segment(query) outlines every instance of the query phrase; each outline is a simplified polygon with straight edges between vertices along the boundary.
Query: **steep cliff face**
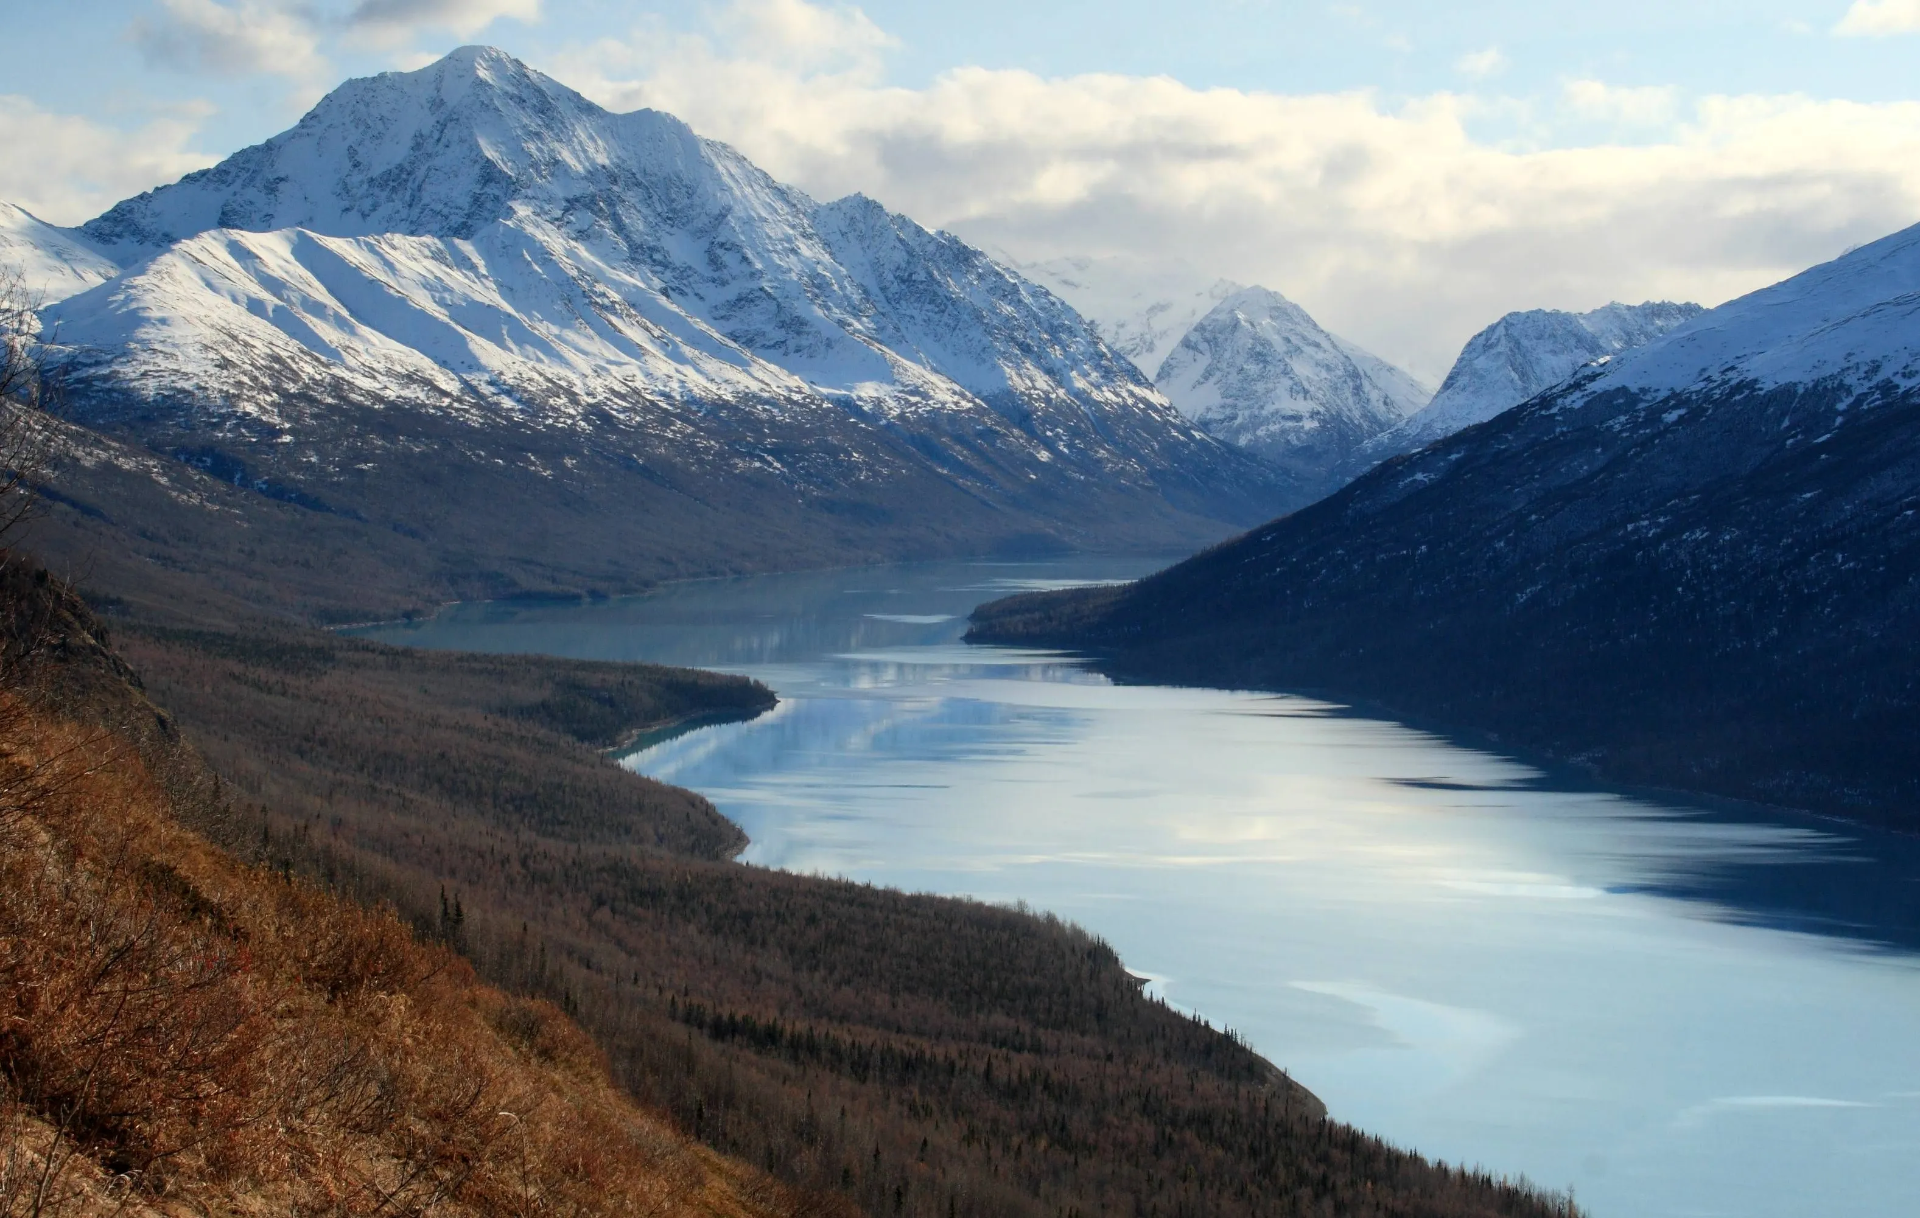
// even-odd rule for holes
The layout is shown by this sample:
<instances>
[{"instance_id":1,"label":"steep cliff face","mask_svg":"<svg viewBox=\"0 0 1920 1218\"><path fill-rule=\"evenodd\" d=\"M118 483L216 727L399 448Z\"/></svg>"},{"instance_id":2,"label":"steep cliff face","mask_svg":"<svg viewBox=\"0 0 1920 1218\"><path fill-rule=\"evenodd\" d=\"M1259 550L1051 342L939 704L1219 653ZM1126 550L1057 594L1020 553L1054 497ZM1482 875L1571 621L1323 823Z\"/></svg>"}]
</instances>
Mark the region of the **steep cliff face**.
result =
<instances>
[{"instance_id":1,"label":"steep cliff face","mask_svg":"<svg viewBox=\"0 0 1920 1218\"><path fill-rule=\"evenodd\" d=\"M978 637L1111 648L1122 666L1188 680L1314 687L1582 760L1613 776L1811 807L1909 826L1920 800L1920 768L1909 745L1920 723L1920 419L1920 226L1701 315L1482 424L1384 465L1328 499L1124 590L1011 600L981 611Z\"/></svg>"}]
</instances>

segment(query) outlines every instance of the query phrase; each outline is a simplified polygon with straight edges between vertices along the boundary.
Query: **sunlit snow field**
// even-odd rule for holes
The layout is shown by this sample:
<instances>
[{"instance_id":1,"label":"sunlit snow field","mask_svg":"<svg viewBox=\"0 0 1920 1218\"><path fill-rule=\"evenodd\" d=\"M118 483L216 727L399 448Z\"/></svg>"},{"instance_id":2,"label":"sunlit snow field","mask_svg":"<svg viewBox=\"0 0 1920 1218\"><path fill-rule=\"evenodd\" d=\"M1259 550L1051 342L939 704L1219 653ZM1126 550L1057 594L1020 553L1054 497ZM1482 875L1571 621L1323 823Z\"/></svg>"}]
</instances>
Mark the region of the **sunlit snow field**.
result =
<instances>
[{"instance_id":1,"label":"sunlit snow field","mask_svg":"<svg viewBox=\"0 0 1920 1218\"><path fill-rule=\"evenodd\" d=\"M1101 933L1166 999L1235 1029L1325 1099L1335 1115L1432 1155L1568 1187L1597 1216L1899 1214L1920 1191L1920 843L1790 815L1646 802L1547 776L1518 763L1301 697L1113 685L1069 656L971 647L958 642L973 604L1016 589L1129 577L1159 565L1147 560L1079 559L1040 564L943 564L685 584L648 597L578 606L461 605L431 622L368 633L419 645L675 662L753 674L781 694L781 706L757 721L700 728L626 758L635 769L702 791L752 836L748 862L1047 908Z\"/></svg>"}]
</instances>

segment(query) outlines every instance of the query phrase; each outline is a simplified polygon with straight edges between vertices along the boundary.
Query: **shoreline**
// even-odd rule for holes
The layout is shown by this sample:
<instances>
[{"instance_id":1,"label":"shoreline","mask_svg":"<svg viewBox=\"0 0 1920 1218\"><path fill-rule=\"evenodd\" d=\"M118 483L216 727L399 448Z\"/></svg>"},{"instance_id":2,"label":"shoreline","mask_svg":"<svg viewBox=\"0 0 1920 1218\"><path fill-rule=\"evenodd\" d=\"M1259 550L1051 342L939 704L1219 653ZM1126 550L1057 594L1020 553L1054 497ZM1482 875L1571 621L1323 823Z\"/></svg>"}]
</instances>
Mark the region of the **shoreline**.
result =
<instances>
[{"instance_id":1,"label":"shoreline","mask_svg":"<svg viewBox=\"0 0 1920 1218\"><path fill-rule=\"evenodd\" d=\"M1455 747L1502 757L1526 766L1572 790L1607 793L1654 802L1695 806L1703 810L1756 813L1805 819L1908 840L1920 839L1920 827L1905 828L1848 817L1842 814L1721 794L1692 788L1611 780L1582 762L1513 743L1496 735L1405 712L1374 700L1341 695L1332 690L1307 687L1284 688L1151 678L1128 671L1118 656L1092 649L997 642L968 642L967 646L1053 652L1083 661L1112 681L1128 685L1296 697L1326 704L1336 716L1390 723L1438 738Z\"/></svg>"},{"instance_id":2,"label":"shoreline","mask_svg":"<svg viewBox=\"0 0 1920 1218\"><path fill-rule=\"evenodd\" d=\"M639 726L628 731L613 745L600 750L603 755L618 764L626 757L708 726L751 722L775 710L782 703L776 693L772 704L750 712L727 710L691 713Z\"/></svg>"},{"instance_id":3,"label":"shoreline","mask_svg":"<svg viewBox=\"0 0 1920 1218\"><path fill-rule=\"evenodd\" d=\"M1163 560L1170 566L1191 556L1186 553L1138 551L1087 551L1069 551L1046 558L997 558L982 555L945 558L927 558L878 563L855 563L686 577L654 581L638 591L613 594L539 594L436 602L430 614L324 625L317 628L336 633L431 623L448 609L464 605L482 606L508 604L575 606L644 598L673 587L731 580L822 574L841 571L878 570L950 563L973 565L1018 566L1040 565L1075 558L1143 558Z\"/></svg>"}]
</instances>

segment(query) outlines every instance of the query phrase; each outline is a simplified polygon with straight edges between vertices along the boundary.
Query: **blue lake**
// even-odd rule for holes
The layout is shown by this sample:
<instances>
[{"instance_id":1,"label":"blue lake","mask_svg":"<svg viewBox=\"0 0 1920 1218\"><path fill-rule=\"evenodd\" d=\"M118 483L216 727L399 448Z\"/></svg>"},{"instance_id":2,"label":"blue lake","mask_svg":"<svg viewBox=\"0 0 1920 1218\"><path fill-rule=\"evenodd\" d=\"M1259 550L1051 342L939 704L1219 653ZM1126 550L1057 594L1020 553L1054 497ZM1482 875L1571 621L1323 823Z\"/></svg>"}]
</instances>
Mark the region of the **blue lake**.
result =
<instances>
[{"instance_id":1,"label":"blue lake","mask_svg":"<svg viewBox=\"0 0 1920 1218\"><path fill-rule=\"evenodd\" d=\"M778 691L782 705L757 721L702 727L624 758L632 768L703 792L752 836L749 862L1050 909L1101 934L1170 1001L1235 1030L1324 1098L1335 1116L1431 1155L1566 1188L1596 1217L1896 1215L1920 1211L1920 841L1790 814L1627 797L1309 698L1113 684L1072 656L967 646L959 641L973 605L1020 589L1132 577L1163 564L1147 559L1079 558L1037 563L932 564L680 584L645 597L572 605L461 604L428 621L359 632L409 645L685 664L751 674Z\"/></svg>"}]
</instances>

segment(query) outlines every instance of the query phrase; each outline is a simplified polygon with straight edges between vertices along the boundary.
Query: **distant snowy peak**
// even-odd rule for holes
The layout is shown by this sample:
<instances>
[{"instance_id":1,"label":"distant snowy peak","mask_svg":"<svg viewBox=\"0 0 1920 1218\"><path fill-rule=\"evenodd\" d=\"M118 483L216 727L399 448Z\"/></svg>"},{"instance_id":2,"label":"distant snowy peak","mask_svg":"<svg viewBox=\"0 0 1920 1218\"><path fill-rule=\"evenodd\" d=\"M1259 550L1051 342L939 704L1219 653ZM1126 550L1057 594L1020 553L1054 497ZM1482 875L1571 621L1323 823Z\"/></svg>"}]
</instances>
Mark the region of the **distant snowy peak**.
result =
<instances>
[{"instance_id":1,"label":"distant snowy peak","mask_svg":"<svg viewBox=\"0 0 1920 1218\"><path fill-rule=\"evenodd\" d=\"M1411 451L1455 432L1484 421L1564 381L1581 367L1641 346L1691 321L1704 311L1695 303L1650 302L1633 307L1615 302L1583 314L1554 310L1532 310L1507 314L1469 340L1439 390L1424 409L1367 447L1368 464L1398 453Z\"/></svg>"},{"instance_id":2,"label":"distant snowy peak","mask_svg":"<svg viewBox=\"0 0 1920 1218\"><path fill-rule=\"evenodd\" d=\"M1241 284L1222 278L1201 289L1131 299L1098 320L1102 334L1116 350L1128 358L1151 377L1195 324L1223 300L1245 289Z\"/></svg>"},{"instance_id":3,"label":"distant snowy peak","mask_svg":"<svg viewBox=\"0 0 1920 1218\"><path fill-rule=\"evenodd\" d=\"M77 232L47 224L20 207L0 201L0 274L18 274L27 292L43 301L53 303L115 277L122 269Z\"/></svg>"},{"instance_id":4,"label":"distant snowy peak","mask_svg":"<svg viewBox=\"0 0 1920 1218\"><path fill-rule=\"evenodd\" d=\"M1253 286L1228 295L1194 325L1159 366L1154 383L1182 413L1218 437L1262 455L1330 488L1334 469L1359 446L1397 424L1425 404L1428 394L1411 376L1327 332L1301 307L1272 290Z\"/></svg>"}]
</instances>

